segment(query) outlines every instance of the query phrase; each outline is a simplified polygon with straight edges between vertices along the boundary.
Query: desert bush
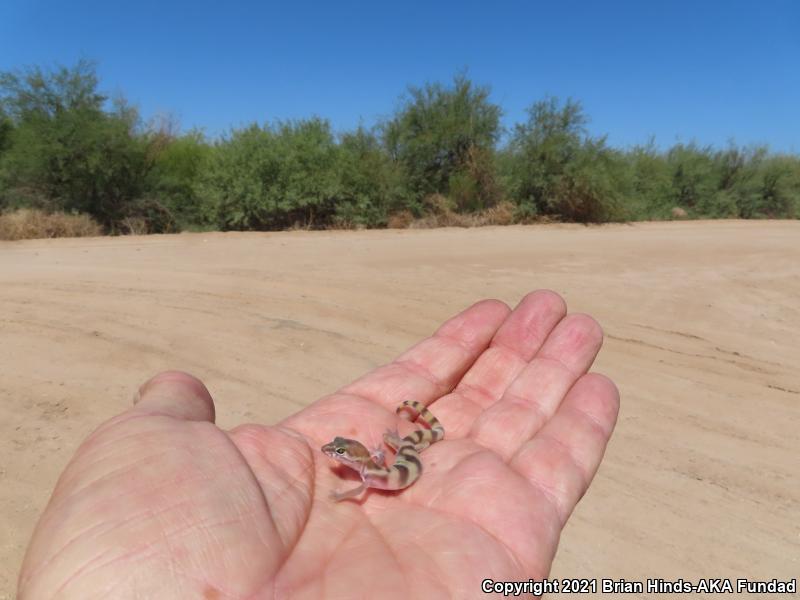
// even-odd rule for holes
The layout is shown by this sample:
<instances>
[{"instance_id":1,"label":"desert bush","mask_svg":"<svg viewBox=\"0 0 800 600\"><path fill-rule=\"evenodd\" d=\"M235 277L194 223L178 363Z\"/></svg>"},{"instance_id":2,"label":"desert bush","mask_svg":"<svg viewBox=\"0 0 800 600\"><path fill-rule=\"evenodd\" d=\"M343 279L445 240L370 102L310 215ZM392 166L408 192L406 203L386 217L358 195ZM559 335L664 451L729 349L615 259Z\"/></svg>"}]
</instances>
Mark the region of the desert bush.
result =
<instances>
[{"instance_id":1,"label":"desert bush","mask_svg":"<svg viewBox=\"0 0 800 600\"><path fill-rule=\"evenodd\" d=\"M405 205L403 180L397 165L392 163L374 132L359 126L354 132L349 132L342 135L337 148L339 184L337 195L334 221L338 224L347 223L354 227L381 227L387 224L390 212L402 210Z\"/></svg>"},{"instance_id":2,"label":"desert bush","mask_svg":"<svg viewBox=\"0 0 800 600\"><path fill-rule=\"evenodd\" d=\"M0 210L35 209L48 213L88 213L110 233L145 233L217 229L280 229L284 228L473 226L489 223L726 217L765 218L800 217L800 157L772 153L765 147L741 147L732 143L719 150L692 142L658 150L654 142L624 150L609 147L604 136L589 135L587 115L578 101L548 98L530 105L526 121L515 125L507 144L499 148L501 108L489 100L489 87L475 85L462 73L449 84L433 83L409 88L392 116L373 129L361 127L334 135L327 120L315 118L235 129L212 144L200 131L181 132L173 119L144 125L136 110L121 100L111 102L100 92L93 63L81 60L74 66L0 73Z\"/></svg>"},{"instance_id":3,"label":"desert bush","mask_svg":"<svg viewBox=\"0 0 800 600\"><path fill-rule=\"evenodd\" d=\"M500 124L501 108L489 100L489 87L475 85L463 74L455 77L452 86L446 87L439 83L430 83L420 87L411 86L393 118L382 124L383 139L390 156L401 166L406 180L408 207L413 212L420 212L422 199L431 194L455 195L456 202L466 210L472 210L493 204L497 199L493 179L493 153L501 132Z\"/></svg>"},{"instance_id":4,"label":"desert bush","mask_svg":"<svg viewBox=\"0 0 800 600\"><path fill-rule=\"evenodd\" d=\"M711 147L701 147L695 144L678 144L663 153L657 152L652 143L647 146L634 148L628 155L633 194L626 205L633 218L675 218L674 210L680 211L681 217L720 218L736 217L753 218L770 214L787 216L791 214L792 165L799 163L794 157L776 167L775 157L770 157L767 148L759 146L742 148L731 143L726 149L714 151Z\"/></svg>"},{"instance_id":5,"label":"desert bush","mask_svg":"<svg viewBox=\"0 0 800 600\"><path fill-rule=\"evenodd\" d=\"M494 151L473 145L468 149L464 163L461 168L452 174L448 182L448 195L458 212L471 212L482 211L495 205L502 196L502 187L498 180Z\"/></svg>"},{"instance_id":6,"label":"desert bush","mask_svg":"<svg viewBox=\"0 0 800 600\"><path fill-rule=\"evenodd\" d=\"M103 228L87 214L48 213L42 210L28 209L24 208L0 214L0 240L15 240L45 238L98 236L103 234Z\"/></svg>"},{"instance_id":7,"label":"desert bush","mask_svg":"<svg viewBox=\"0 0 800 600\"><path fill-rule=\"evenodd\" d=\"M183 135L173 136L159 131L150 135L160 136L160 143L155 140L151 143L152 167L149 171L145 183L145 194L152 199L157 199L163 208L172 215L173 227L189 228L204 221L203 208L198 190L198 182L208 166L213 150L200 131L191 131Z\"/></svg>"},{"instance_id":8,"label":"desert bush","mask_svg":"<svg viewBox=\"0 0 800 600\"><path fill-rule=\"evenodd\" d=\"M0 94L4 108L14 122L10 148L2 154L0 169L6 194L16 189L34 190L36 196L46 199L48 209L90 214L112 231L126 213L127 205L141 195L147 168L147 140L134 134L139 119L137 112L122 101L117 101L111 111L103 110L107 99L97 91L97 79L93 63L82 61L72 68L61 67L52 71L33 68L21 72L0 74Z\"/></svg>"},{"instance_id":9,"label":"desert bush","mask_svg":"<svg viewBox=\"0 0 800 600\"><path fill-rule=\"evenodd\" d=\"M221 229L244 229L267 230L294 226L323 227L331 223L336 210L336 199L340 189L337 148L328 122L317 118L304 121L285 122L263 127L254 124L245 129L235 130L215 147L200 186L204 215Z\"/></svg>"},{"instance_id":10,"label":"desert bush","mask_svg":"<svg viewBox=\"0 0 800 600\"><path fill-rule=\"evenodd\" d=\"M11 144L12 133L14 128L11 118L7 116L1 104L0 107L0 157L10 148Z\"/></svg>"},{"instance_id":11,"label":"desert bush","mask_svg":"<svg viewBox=\"0 0 800 600\"><path fill-rule=\"evenodd\" d=\"M758 189L757 202L755 206L749 207L752 212L749 216L775 218L800 218L800 158L789 156L779 155L770 157L760 165L757 180Z\"/></svg>"},{"instance_id":12,"label":"desert bush","mask_svg":"<svg viewBox=\"0 0 800 600\"><path fill-rule=\"evenodd\" d=\"M585 127L587 119L579 102L568 100L562 105L555 97L532 104L528 111L528 121L516 126L504 162L510 172L506 174L511 196L527 215L557 215L566 220L587 221L606 221L621 218L621 195L625 172L625 164L618 152L608 147L604 138L591 138Z\"/></svg>"},{"instance_id":13,"label":"desert bush","mask_svg":"<svg viewBox=\"0 0 800 600\"><path fill-rule=\"evenodd\" d=\"M625 156L628 167L628 192L625 196L624 209L626 218L633 220L671 218L674 206L674 196L671 190L672 182L670 168L664 154L657 150L652 138L647 144L634 146Z\"/></svg>"},{"instance_id":14,"label":"desert bush","mask_svg":"<svg viewBox=\"0 0 800 600\"><path fill-rule=\"evenodd\" d=\"M441 227L468 227L469 218L467 215L458 213L454 209L454 202L445 195L433 193L426 196L421 203L421 215L412 219L408 226L410 228L417 229L421 229Z\"/></svg>"},{"instance_id":15,"label":"desert bush","mask_svg":"<svg viewBox=\"0 0 800 600\"><path fill-rule=\"evenodd\" d=\"M702 148L692 144L677 144L668 151L666 156L671 178L670 189L670 202L675 205L684 207L697 213L701 213L705 210L716 210L715 205L711 202L719 187L719 183L710 146Z\"/></svg>"},{"instance_id":16,"label":"desert bush","mask_svg":"<svg viewBox=\"0 0 800 600\"><path fill-rule=\"evenodd\" d=\"M119 233L127 234L134 233L133 228L136 234L174 233L181 231L181 227L171 210L158 199L150 197L143 197L137 199L129 204L125 214L120 220L117 228ZM136 223L135 228L130 227L132 223Z\"/></svg>"}]
</instances>

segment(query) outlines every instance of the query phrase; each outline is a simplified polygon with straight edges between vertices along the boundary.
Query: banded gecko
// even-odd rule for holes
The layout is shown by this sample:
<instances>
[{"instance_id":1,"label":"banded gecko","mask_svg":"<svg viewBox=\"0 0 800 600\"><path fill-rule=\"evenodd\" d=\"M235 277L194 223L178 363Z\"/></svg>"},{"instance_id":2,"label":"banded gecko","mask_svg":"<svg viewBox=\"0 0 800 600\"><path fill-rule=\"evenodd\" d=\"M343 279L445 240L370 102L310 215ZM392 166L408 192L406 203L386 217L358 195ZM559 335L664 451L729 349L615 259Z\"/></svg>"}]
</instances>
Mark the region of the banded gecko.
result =
<instances>
[{"instance_id":1,"label":"banded gecko","mask_svg":"<svg viewBox=\"0 0 800 600\"><path fill-rule=\"evenodd\" d=\"M362 479L362 484L356 488L343 492L331 492L331 499L339 501L356 496L368 488L395 490L406 488L416 481L422 473L422 465L419 454L423 450L444 437L444 428L432 413L421 403L411 400L405 400L396 410L397 414L409 421L416 421L419 417L427 425L428 429L419 429L401 439L396 431L387 431L383 437L385 443L396 451L395 462L389 467L385 466L385 453L379 448L370 453L359 441L338 437L321 448L323 453L341 463L358 472Z\"/></svg>"}]
</instances>

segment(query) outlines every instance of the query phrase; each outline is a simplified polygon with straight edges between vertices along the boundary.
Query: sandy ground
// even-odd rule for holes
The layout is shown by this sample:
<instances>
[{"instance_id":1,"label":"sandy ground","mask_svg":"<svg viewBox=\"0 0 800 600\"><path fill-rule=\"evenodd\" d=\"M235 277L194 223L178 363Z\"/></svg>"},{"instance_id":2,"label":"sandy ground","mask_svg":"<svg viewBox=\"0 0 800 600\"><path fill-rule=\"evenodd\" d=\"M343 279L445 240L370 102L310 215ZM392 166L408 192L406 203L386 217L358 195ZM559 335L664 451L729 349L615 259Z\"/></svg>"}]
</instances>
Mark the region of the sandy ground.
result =
<instances>
[{"instance_id":1,"label":"sandy ground","mask_svg":"<svg viewBox=\"0 0 800 600\"><path fill-rule=\"evenodd\" d=\"M622 405L618 426L596 480L565 529L553 576L636 580L714 577L787 578L800 576L800 222L723 221L603 226L538 226L458 230L199 234L0 243L0 598L10 598L27 541L57 477L81 439L103 420L125 409L137 385L166 367L185 369L203 378L217 400L218 423L225 428L246 421L272 423L394 356L475 300L494 296L513 305L529 290L548 287L564 295L572 311L589 312L604 326L606 341L594 369L612 377L621 389Z\"/></svg>"}]
</instances>

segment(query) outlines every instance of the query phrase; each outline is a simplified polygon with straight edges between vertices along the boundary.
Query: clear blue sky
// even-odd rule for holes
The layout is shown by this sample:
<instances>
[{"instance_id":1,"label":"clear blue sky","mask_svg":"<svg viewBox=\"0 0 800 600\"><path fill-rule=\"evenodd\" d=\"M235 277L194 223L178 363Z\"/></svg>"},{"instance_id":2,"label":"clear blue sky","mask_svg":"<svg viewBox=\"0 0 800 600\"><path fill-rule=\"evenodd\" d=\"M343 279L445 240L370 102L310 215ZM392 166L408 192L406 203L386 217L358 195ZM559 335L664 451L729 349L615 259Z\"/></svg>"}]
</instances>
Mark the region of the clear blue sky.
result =
<instances>
[{"instance_id":1,"label":"clear blue sky","mask_svg":"<svg viewBox=\"0 0 800 600\"><path fill-rule=\"evenodd\" d=\"M296 2L143 1L127 3L90 0L1 0L0 5L0 71L28 65L72 64L81 57L98 60L102 91L125 94L148 117L161 112L175 113L184 128L201 127L213 136L243 124L316 115L329 118L338 131L363 123L370 125L392 112L407 85L449 79L464 67L475 82L491 85L492 99L504 108L507 127L524 118L526 106L547 94L579 99L590 116L592 133L608 133L610 142L619 147L646 141L651 134L662 148L680 140L723 146L730 138L741 144L767 142L773 150L800 152L800 3L796 0L696 0L461 2L374 1Z\"/></svg>"}]
</instances>

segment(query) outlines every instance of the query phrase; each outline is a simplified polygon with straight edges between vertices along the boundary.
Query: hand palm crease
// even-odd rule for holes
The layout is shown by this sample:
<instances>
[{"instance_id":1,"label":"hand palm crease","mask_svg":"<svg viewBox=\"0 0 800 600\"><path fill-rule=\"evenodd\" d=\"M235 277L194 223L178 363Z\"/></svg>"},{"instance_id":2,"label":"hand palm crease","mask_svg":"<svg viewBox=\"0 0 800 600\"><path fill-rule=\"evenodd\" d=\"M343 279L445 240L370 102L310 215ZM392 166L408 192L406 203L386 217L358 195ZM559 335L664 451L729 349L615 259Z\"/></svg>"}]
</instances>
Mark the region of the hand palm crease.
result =
<instances>
[{"instance_id":1,"label":"hand palm crease","mask_svg":"<svg viewBox=\"0 0 800 600\"><path fill-rule=\"evenodd\" d=\"M498 301L483 301L462 312L391 363L368 374L274 426L242 425L226 433L213 424L214 406L203 385L181 373L166 373L143 386L133 409L99 427L80 448L59 481L31 542L20 577L20 597L96 597L110 593L217 598L478 597L481 579L514 580L542 579L548 574L563 525L595 474L617 417L617 390L607 378L587 372L602 342L601 330L589 316L567 314L562 300L551 292L534 292L512 311ZM379 445L384 431L398 429L402 437L419 427L395 416L395 407L406 398L423 402L444 425L446 437L422 451L423 475L413 485L396 493L370 489L357 498L333 503L328 492L360 483L358 474L322 455L320 447L338 435L358 440L371 449Z\"/></svg>"}]
</instances>

